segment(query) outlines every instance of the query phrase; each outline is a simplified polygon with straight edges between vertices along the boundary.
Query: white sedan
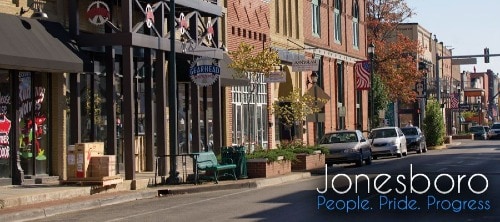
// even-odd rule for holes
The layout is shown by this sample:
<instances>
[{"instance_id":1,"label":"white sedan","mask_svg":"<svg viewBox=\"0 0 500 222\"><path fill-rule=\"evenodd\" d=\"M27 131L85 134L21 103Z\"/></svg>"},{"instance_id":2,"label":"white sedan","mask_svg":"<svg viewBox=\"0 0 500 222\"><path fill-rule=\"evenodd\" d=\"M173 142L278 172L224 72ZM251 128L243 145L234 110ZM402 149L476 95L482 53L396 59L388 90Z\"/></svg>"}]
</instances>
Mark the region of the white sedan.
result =
<instances>
[{"instance_id":1,"label":"white sedan","mask_svg":"<svg viewBox=\"0 0 500 222\"><path fill-rule=\"evenodd\" d=\"M398 157L407 156L407 148L405 135L399 127L384 127L382 128L377 128L372 130L369 137L371 141L373 158L375 159L380 156L390 156L397 155Z\"/></svg>"}]
</instances>

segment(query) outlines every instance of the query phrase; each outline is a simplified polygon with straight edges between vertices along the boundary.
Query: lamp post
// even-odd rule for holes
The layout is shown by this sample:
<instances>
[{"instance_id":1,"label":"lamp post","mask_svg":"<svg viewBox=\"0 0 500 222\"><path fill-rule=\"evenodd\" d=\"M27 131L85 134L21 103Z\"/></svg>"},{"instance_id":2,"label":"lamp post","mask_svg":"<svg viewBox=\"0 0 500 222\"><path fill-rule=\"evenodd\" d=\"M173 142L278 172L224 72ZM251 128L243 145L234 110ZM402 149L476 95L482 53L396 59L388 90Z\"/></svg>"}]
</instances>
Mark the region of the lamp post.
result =
<instances>
[{"instance_id":1,"label":"lamp post","mask_svg":"<svg viewBox=\"0 0 500 222\"><path fill-rule=\"evenodd\" d=\"M375 45L372 43L370 43L368 47L368 52L370 59L370 104L371 102L370 107L370 130L374 129L373 128L374 110L374 86L373 82L374 70L374 62Z\"/></svg>"},{"instance_id":2,"label":"lamp post","mask_svg":"<svg viewBox=\"0 0 500 222\"><path fill-rule=\"evenodd\" d=\"M461 107L462 97L461 92L462 94L461 85L460 83L457 84L458 100L458 125L457 132L460 132L461 130Z\"/></svg>"},{"instance_id":3,"label":"lamp post","mask_svg":"<svg viewBox=\"0 0 500 222\"><path fill-rule=\"evenodd\" d=\"M313 84L314 90L314 97L315 101L314 104L316 109L317 107L317 86L318 76L317 72L312 72L311 76L311 80ZM318 144L319 140L318 118L318 112L315 112L315 144Z\"/></svg>"}]
</instances>

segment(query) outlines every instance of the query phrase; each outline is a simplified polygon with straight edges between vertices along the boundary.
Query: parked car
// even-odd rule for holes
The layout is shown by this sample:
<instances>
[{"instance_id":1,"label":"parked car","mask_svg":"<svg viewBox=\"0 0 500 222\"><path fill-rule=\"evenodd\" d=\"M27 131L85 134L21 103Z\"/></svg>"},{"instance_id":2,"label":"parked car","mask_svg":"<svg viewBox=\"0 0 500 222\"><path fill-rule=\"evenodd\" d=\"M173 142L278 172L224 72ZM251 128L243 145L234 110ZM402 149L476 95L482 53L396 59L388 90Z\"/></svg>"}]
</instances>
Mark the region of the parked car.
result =
<instances>
[{"instance_id":1,"label":"parked car","mask_svg":"<svg viewBox=\"0 0 500 222\"><path fill-rule=\"evenodd\" d=\"M473 134L474 135L474 139L480 139L484 140L488 139L488 137L484 126L476 125L478 126L473 126L469 128L469 132Z\"/></svg>"},{"instance_id":2,"label":"parked car","mask_svg":"<svg viewBox=\"0 0 500 222\"><path fill-rule=\"evenodd\" d=\"M406 139L406 143L408 151L416 151L416 153L418 153L427 152L427 148L426 143L425 136L419 127L414 126L412 127L405 127L401 128L404 134Z\"/></svg>"},{"instance_id":3,"label":"parked car","mask_svg":"<svg viewBox=\"0 0 500 222\"><path fill-rule=\"evenodd\" d=\"M406 156L407 154L406 138L403 132L399 127L384 127L380 128L372 129L369 139L371 139L372 151L373 159L376 159L380 156L391 156L396 155L399 157Z\"/></svg>"},{"instance_id":4,"label":"parked car","mask_svg":"<svg viewBox=\"0 0 500 222\"><path fill-rule=\"evenodd\" d=\"M491 128L488 133L488 138L490 139L494 139L500 137L500 122L495 122L491 127Z\"/></svg>"},{"instance_id":5,"label":"parked car","mask_svg":"<svg viewBox=\"0 0 500 222\"><path fill-rule=\"evenodd\" d=\"M370 165L372 161L372 155L370 143L368 141L363 135L361 131L357 130L343 130L327 133L323 136L319 143L320 145L329 149L330 153L326 157L325 162L329 165L345 163L354 163L358 166L362 165L364 160L366 165Z\"/></svg>"}]
</instances>

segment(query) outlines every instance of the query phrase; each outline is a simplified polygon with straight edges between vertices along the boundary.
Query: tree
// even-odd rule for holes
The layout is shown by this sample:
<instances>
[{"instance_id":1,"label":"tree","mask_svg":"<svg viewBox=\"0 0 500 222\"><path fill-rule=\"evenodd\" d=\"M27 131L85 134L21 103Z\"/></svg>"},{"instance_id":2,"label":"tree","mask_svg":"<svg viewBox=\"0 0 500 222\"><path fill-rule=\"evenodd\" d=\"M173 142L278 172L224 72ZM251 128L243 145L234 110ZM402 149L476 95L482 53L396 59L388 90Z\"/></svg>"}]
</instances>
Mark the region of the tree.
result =
<instances>
[{"instance_id":1,"label":"tree","mask_svg":"<svg viewBox=\"0 0 500 222\"><path fill-rule=\"evenodd\" d=\"M261 51L255 51L253 45L243 42L238 46L237 50L229 52L232 62L227 66L235 70L234 78L244 78L249 79L250 85L247 95L248 109L247 113L250 114L250 102L257 86L257 81L261 75L267 77L272 72L273 72L280 63L278 52L267 47ZM251 129L250 124L252 117L248 115L247 135L248 141L242 141L244 142L248 142L249 146L252 142L250 130Z\"/></svg>"},{"instance_id":2,"label":"tree","mask_svg":"<svg viewBox=\"0 0 500 222\"><path fill-rule=\"evenodd\" d=\"M279 56L277 51L267 48L261 51L254 51L254 46L243 42L241 42L236 51L228 52L232 59L232 63L227 66L235 70L234 78L248 78L251 80L255 79L259 75L269 76L271 72L275 71L276 66L280 64Z\"/></svg>"},{"instance_id":3,"label":"tree","mask_svg":"<svg viewBox=\"0 0 500 222\"><path fill-rule=\"evenodd\" d=\"M426 108L426 115L423 121L423 130L425 133L426 141L427 145L432 146L438 146L443 144L444 142L445 129L444 126L443 114L442 114L439 102L435 99L429 99Z\"/></svg>"},{"instance_id":4,"label":"tree","mask_svg":"<svg viewBox=\"0 0 500 222\"><path fill-rule=\"evenodd\" d=\"M390 92L382 90L388 99L394 101L399 100L406 103L415 101L416 97L416 93L413 88L416 82L420 80L424 74L418 70L418 61L416 61L417 55L422 54L423 49L418 40L412 40L405 36L397 33L397 26L413 15L413 13L404 0L367 0L367 34L368 42L374 43L376 47L374 73L379 76L386 89L397 89ZM377 98L374 100L381 100L384 98ZM384 100L379 103L383 104Z\"/></svg>"},{"instance_id":5,"label":"tree","mask_svg":"<svg viewBox=\"0 0 500 222\"><path fill-rule=\"evenodd\" d=\"M307 116L311 114L317 113L322 110L316 106L315 107L315 103L324 103L329 102L325 99L317 98L316 102L314 96L307 94L308 93L301 95L300 89L294 88L290 94L284 97L279 97L278 100L273 103L271 109L271 113L273 113L279 117L281 122L289 131L291 133L292 126L297 125L301 126L303 121L305 121ZM292 133L292 140L294 139L294 135Z\"/></svg>"}]
</instances>

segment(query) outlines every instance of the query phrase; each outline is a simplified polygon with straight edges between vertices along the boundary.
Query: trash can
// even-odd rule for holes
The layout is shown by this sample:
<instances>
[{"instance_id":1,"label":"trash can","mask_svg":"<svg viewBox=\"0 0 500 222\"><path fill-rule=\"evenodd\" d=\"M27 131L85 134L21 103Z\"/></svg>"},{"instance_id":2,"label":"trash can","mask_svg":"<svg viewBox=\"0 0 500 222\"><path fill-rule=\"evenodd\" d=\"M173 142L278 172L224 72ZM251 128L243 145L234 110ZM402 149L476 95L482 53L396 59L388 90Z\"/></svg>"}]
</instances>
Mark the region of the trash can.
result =
<instances>
[{"instance_id":1,"label":"trash can","mask_svg":"<svg viewBox=\"0 0 500 222\"><path fill-rule=\"evenodd\" d=\"M223 164L226 164L231 163L236 164L236 166L235 173L237 178L240 179L248 178L247 173L247 169L246 162L247 164L246 155L246 148L243 146L233 146L231 147L222 147L221 152L221 156L223 160ZM233 161L224 161L227 159L231 159Z\"/></svg>"},{"instance_id":2,"label":"trash can","mask_svg":"<svg viewBox=\"0 0 500 222\"><path fill-rule=\"evenodd\" d=\"M237 164L236 170L235 172L238 179L243 179L248 178L247 173L247 165L246 152L246 148L243 146L233 146L233 151L234 149L233 156L233 162Z\"/></svg>"}]
</instances>

